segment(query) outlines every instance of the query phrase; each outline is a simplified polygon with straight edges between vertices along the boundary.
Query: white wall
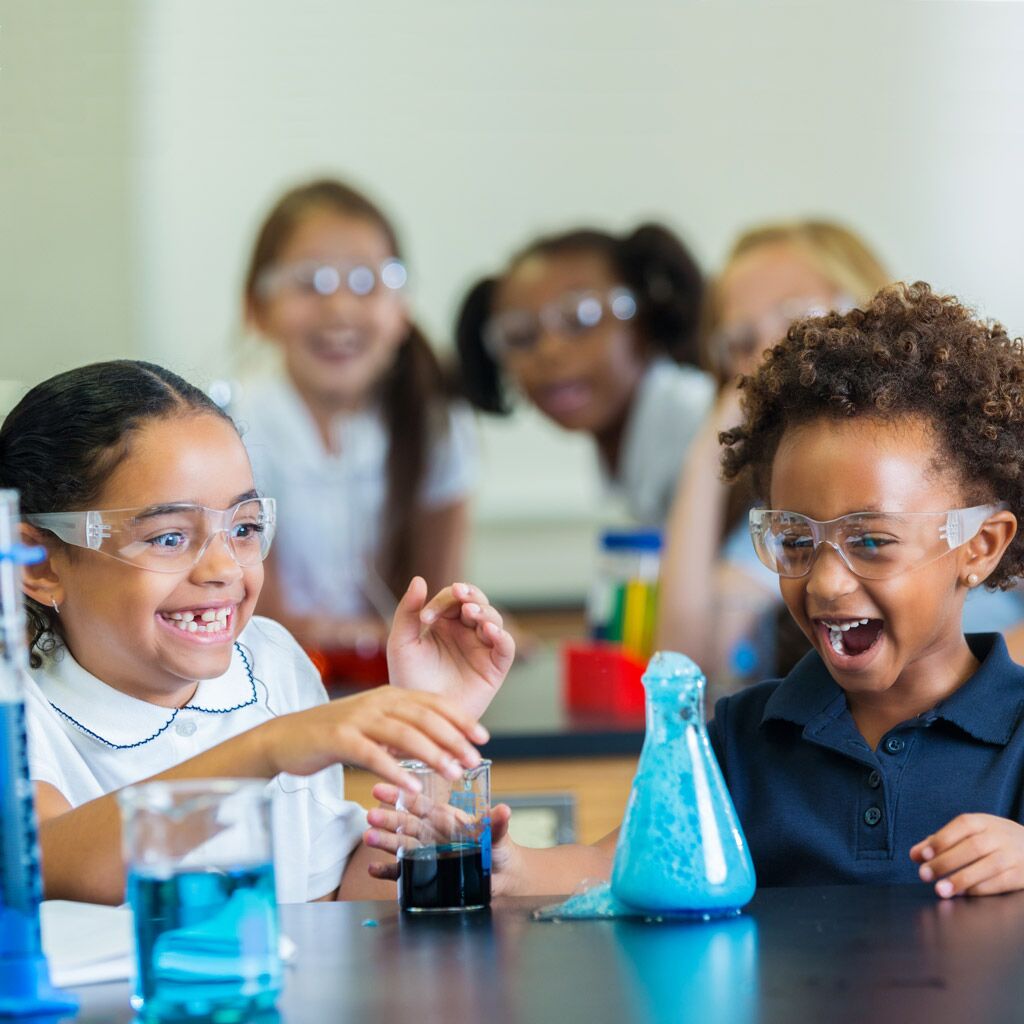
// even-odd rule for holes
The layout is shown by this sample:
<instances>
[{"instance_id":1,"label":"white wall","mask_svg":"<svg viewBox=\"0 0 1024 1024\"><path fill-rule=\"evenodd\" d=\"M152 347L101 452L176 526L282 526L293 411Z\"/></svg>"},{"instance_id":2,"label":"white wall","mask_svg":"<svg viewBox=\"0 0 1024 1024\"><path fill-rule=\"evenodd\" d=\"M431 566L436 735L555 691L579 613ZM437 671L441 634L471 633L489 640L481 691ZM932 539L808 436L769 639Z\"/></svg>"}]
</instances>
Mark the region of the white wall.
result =
<instances>
[{"instance_id":1,"label":"white wall","mask_svg":"<svg viewBox=\"0 0 1024 1024\"><path fill-rule=\"evenodd\" d=\"M1018 4L840 3L775 4L576 0L498 5L471 0L374 4L320 0L187 0L79 5L46 0L4 6L0 92L15 91L4 103L3 195L6 272L0 278L4 338L48 338L70 329L55 362L139 350L200 380L228 372L237 325L237 292L248 245L262 212L281 189L315 173L336 173L366 187L394 213L409 250L416 305L426 326L443 342L462 289L537 231L584 221L625 229L640 217L659 216L677 227L712 268L737 230L755 220L806 214L835 216L859 228L900 276L929 279L1024 330L1019 243L1024 225L1020 167L1024 164L1024 8ZM507 596L577 594L588 574L595 487L587 446L534 424L487 431L488 474L480 500L475 575ZM42 377L55 360L43 347L18 353L13 376ZM47 252L59 254L61 286L54 290ZM68 198L53 202L49 183L69 188Z\"/></svg>"},{"instance_id":2,"label":"white wall","mask_svg":"<svg viewBox=\"0 0 1024 1024\"><path fill-rule=\"evenodd\" d=\"M137 261L140 255L132 234L132 223L140 213L136 200L132 159L133 64L135 57L134 14L129 1L81 4L68 0L0 0L0 369L0 378L31 382L87 360L138 355L143 347L136 320L138 296Z\"/></svg>"}]
</instances>

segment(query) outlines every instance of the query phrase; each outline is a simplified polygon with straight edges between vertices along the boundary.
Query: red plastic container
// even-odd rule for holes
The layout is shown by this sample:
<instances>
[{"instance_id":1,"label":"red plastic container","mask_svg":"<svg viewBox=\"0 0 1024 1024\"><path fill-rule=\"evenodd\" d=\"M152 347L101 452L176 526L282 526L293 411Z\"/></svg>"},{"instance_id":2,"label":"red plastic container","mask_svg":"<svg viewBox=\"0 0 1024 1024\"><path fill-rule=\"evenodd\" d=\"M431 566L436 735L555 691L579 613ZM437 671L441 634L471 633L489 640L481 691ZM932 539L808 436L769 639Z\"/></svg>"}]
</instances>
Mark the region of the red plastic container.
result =
<instances>
[{"instance_id":1,"label":"red plastic container","mask_svg":"<svg viewBox=\"0 0 1024 1024\"><path fill-rule=\"evenodd\" d=\"M307 653L320 672L323 683L327 689L370 688L388 683L388 671L385 648L379 647L365 653L355 648L307 649Z\"/></svg>"},{"instance_id":2,"label":"red plastic container","mask_svg":"<svg viewBox=\"0 0 1024 1024\"><path fill-rule=\"evenodd\" d=\"M570 711L586 714L602 714L626 717L635 717L644 713L645 695L641 679L646 666L644 662L615 644L599 642L578 642L566 644L562 649L563 671L563 690L565 705Z\"/></svg>"}]
</instances>

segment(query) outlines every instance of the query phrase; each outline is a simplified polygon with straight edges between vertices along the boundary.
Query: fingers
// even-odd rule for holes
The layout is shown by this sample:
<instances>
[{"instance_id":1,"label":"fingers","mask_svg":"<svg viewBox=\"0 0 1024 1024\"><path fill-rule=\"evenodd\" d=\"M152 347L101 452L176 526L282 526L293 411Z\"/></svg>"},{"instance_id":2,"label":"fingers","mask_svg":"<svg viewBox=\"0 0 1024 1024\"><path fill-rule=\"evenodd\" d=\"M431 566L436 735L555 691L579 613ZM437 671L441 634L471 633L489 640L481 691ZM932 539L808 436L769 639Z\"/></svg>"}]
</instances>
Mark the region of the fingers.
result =
<instances>
[{"instance_id":1,"label":"fingers","mask_svg":"<svg viewBox=\"0 0 1024 1024\"><path fill-rule=\"evenodd\" d=\"M395 759L388 754L381 746L359 733L356 729L352 728L348 732L342 731L340 738L342 747L346 750L346 760L367 770L398 787L412 793L419 793L423 786L415 776L401 768Z\"/></svg>"},{"instance_id":2,"label":"fingers","mask_svg":"<svg viewBox=\"0 0 1024 1024\"><path fill-rule=\"evenodd\" d=\"M364 732L369 738L384 747L399 751L406 757L421 761L452 782L461 777L463 770L460 760L462 743L454 750L447 748L442 738L436 736L430 731L431 725L427 723L420 728L406 722L397 716L381 715L365 725ZM396 781L390 776L382 776L390 781ZM480 757L474 753L478 764Z\"/></svg>"},{"instance_id":3,"label":"fingers","mask_svg":"<svg viewBox=\"0 0 1024 1024\"><path fill-rule=\"evenodd\" d=\"M480 615L485 608L492 613L497 624L501 625L501 617L490 605L485 594L479 588L467 583L456 583L443 589L429 601L419 614L420 621L426 626L440 618L457 618L463 615L463 606L472 605L475 610L469 614L471 619ZM475 625L475 621L466 624Z\"/></svg>"},{"instance_id":4,"label":"fingers","mask_svg":"<svg viewBox=\"0 0 1024 1024\"><path fill-rule=\"evenodd\" d=\"M368 811L367 818L371 828L366 831L367 845L395 854L401 849L413 849L432 842L433 836L429 823L414 815L399 811L375 808Z\"/></svg>"},{"instance_id":5,"label":"fingers","mask_svg":"<svg viewBox=\"0 0 1024 1024\"><path fill-rule=\"evenodd\" d=\"M454 725L465 736L475 743L485 743L491 738L486 728L460 707L451 701L437 695L419 692L401 691L391 688L387 688L402 701L410 700L427 706ZM474 765L479 762L479 756ZM386 688L381 688L381 693Z\"/></svg>"},{"instance_id":6,"label":"fingers","mask_svg":"<svg viewBox=\"0 0 1024 1024\"><path fill-rule=\"evenodd\" d=\"M492 843L500 842L508 834L510 822L512 814L511 808L505 804L498 804L491 808L491 827Z\"/></svg>"},{"instance_id":7,"label":"fingers","mask_svg":"<svg viewBox=\"0 0 1024 1024\"><path fill-rule=\"evenodd\" d=\"M371 790L372 795L383 805L395 805L398 800L399 792L396 787L383 783L378 783L373 786Z\"/></svg>"},{"instance_id":8,"label":"fingers","mask_svg":"<svg viewBox=\"0 0 1024 1024\"><path fill-rule=\"evenodd\" d=\"M1019 887L1013 863L1005 851L996 850L942 879L935 884L935 891L940 897L949 899L957 895L985 895L1008 891Z\"/></svg>"},{"instance_id":9,"label":"fingers","mask_svg":"<svg viewBox=\"0 0 1024 1024\"><path fill-rule=\"evenodd\" d=\"M514 661L516 649L513 637L505 630L490 623L484 627L484 643L489 644L492 648L491 660L496 670L503 674L507 673Z\"/></svg>"},{"instance_id":10,"label":"fingers","mask_svg":"<svg viewBox=\"0 0 1024 1024\"><path fill-rule=\"evenodd\" d=\"M368 866L368 871L371 876L378 879L390 881L397 881L399 877L399 866L396 860L395 862L371 862Z\"/></svg>"},{"instance_id":11,"label":"fingers","mask_svg":"<svg viewBox=\"0 0 1024 1024\"><path fill-rule=\"evenodd\" d=\"M417 641L422 627L420 617L427 595L427 585L422 577L417 576L413 578L398 605L393 618L390 635L388 639L388 646L400 646Z\"/></svg>"},{"instance_id":12,"label":"fingers","mask_svg":"<svg viewBox=\"0 0 1024 1024\"><path fill-rule=\"evenodd\" d=\"M955 858L941 870L937 870L934 862L966 840L983 832L990 816L978 814L961 814L941 829L912 847L910 851L910 858L916 862L930 865L934 878L963 865L965 862L961 854L959 861ZM976 859L980 852L970 859ZM921 875L926 881L932 880Z\"/></svg>"},{"instance_id":13,"label":"fingers","mask_svg":"<svg viewBox=\"0 0 1024 1024\"><path fill-rule=\"evenodd\" d=\"M480 755L475 748L465 737L464 733L450 721L431 707L412 702L401 702L393 712L394 717L406 722L420 732L426 733L458 759L462 766L474 769L481 761ZM458 771L456 777L462 772Z\"/></svg>"}]
</instances>

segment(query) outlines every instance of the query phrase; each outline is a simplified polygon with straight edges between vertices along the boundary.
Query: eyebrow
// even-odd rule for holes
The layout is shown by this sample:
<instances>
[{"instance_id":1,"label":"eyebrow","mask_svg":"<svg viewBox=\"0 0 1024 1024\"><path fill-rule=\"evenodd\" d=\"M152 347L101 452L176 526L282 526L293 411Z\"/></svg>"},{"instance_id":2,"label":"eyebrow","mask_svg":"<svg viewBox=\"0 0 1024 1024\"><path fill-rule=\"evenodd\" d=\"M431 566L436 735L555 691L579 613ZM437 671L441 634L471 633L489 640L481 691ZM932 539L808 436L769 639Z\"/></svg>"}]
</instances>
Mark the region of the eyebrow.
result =
<instances>
[{"instance_id":1,"label":"eyebrow","mask_svg":"<svg viewBox=\"0 0 1024 1024\"><path fill-rule=\"evenodd\" d=\"M149 506L140 512L135 518L139 520L175 513L191 507L205 507L199 502L178 502ZM251 489L237 496L230 501L226 508L231 508L243 502L260 498L257 490Z\"/></svg>"}]
</instances>

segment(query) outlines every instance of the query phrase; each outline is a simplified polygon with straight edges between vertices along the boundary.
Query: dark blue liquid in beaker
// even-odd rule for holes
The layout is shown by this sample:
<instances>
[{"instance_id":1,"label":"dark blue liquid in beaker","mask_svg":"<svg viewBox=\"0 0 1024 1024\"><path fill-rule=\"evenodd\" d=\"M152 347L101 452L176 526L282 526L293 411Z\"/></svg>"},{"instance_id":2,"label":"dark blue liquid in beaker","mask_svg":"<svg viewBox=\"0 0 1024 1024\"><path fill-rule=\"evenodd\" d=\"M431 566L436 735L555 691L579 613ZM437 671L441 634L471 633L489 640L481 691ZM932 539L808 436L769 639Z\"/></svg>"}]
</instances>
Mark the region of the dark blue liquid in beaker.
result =
<instances>
[{"instance_id":1,"label":"dark blue liquid in beaker","mask_svg":"<svg viewBox=\"0 0 1024 1024\"><path fill-rule=\"evenodd\" d=\"M490 905L491 883L489 867L485 867L483 849L479 843L467 844L420 848L403 855L399 860L400 871L398 883L400 907L405 911L432 911L481 909Z\"/></svg>"}]
</instances>

